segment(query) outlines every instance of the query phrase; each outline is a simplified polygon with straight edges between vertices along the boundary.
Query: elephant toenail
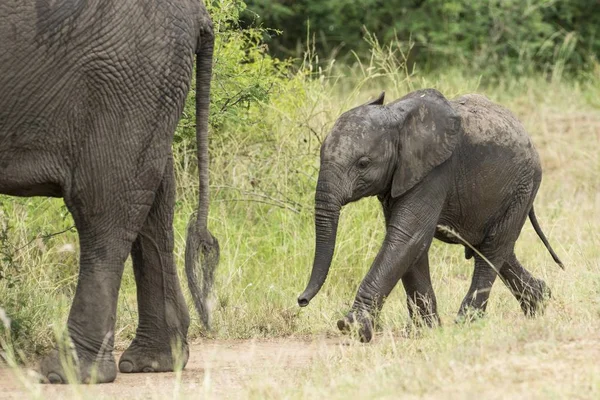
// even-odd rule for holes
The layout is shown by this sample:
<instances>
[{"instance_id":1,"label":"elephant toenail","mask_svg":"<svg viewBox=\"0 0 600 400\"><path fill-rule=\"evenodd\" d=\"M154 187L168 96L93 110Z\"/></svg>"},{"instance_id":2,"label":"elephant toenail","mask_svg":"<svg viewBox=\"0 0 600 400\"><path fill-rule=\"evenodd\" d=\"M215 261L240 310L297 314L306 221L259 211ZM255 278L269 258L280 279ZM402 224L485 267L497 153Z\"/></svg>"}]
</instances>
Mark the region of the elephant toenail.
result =
<instances>
[{"instance_id":1,"label":"elephant toenail","mask_svg":"<svg viewBox=\"0 0 600 400\"><path fill-rule=\"evenodd\" d=\"M51 372L47 376L48 381L52 384L60 384L64 383L62 379L59 374Z\"/></svg>"},{"instance_id":2,"label":"elephant toenail","mask_svg":"<svg viewBox=\"0 0 600 400\"><path fill-rule=\"evenodd\" d=\"M145 367L144 369L143 367L143 372L154 372L154 368L150 367Z\"/></svg>"},{"instance_id":3,"label":"elephant toenail","mask_svg":"<svg viewBox=\"0 0 600 400\"><path fill-rule=\"evenodd\" d=\"M119 364L119 368L122 373L132 373L134 368L133 363L125 360L126 361L121 361Z\"/></svg>"}]
</instances>

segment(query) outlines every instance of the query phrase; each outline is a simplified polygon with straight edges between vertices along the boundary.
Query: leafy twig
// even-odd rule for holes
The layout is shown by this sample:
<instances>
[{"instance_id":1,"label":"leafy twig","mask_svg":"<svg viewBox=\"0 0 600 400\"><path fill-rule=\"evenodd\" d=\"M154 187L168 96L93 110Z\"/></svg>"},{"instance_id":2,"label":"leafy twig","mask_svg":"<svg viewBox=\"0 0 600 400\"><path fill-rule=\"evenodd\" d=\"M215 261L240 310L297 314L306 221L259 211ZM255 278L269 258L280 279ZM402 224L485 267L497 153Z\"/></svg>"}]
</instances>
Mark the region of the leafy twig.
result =
<instances>
[{"instance_id":1,"label":"leafy twig","mask_svg":"<svg viewBox=\"0 0 600 400\"><path fill-rule=\"evenodd\" d=\"M61 231L48 234L38 235L36 236L24 245L14 250L17 252L27 247L37 240L42 239L49 239L49 238L57 236L73 230L76 227L73 225L68 228L64 230Z\"/></svg>"}]
</instances>

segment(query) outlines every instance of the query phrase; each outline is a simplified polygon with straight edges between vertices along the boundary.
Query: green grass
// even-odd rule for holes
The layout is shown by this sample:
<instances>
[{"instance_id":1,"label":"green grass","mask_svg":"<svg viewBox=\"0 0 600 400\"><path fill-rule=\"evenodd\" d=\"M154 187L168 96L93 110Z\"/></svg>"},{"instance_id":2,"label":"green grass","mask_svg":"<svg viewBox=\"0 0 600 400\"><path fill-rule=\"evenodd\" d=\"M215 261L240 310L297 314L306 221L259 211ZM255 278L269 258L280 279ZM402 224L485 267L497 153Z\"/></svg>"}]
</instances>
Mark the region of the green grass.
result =
<instances>
[{"instance_id":1,"label":"green grass","mask_svg":"<svg viewBox=\"0 0 600 400\"><path fill-rule=\"evenodd\" d=\"M401 335L408 319L402 287L395 289L381 313L381 330L377 343L368 346L354 345L323 353L292 380L276 384L264 383L259 372L254 383L247 386L247 396L300 398L320 394L337 397L370 393L378 397L393 397L395 392L433 396L446 390L488 390L482 380L468 381L479 373L492 377L493 384L502 386L502 380L534 373L518 363L539 365L548 380L545 394L552 398L572 395L577 383L590 385L590 393L600 393L597 367L574 377L573 386L561 387L543 365L558 362L566 342L600 338L600 230L600 71L578 82L528 77L509 77L490 85L483 76L471 76L466 70L431 76L404 71L382 54L372 64L351 70L334 68L308 80L301 72L271 94L269 102L250 106L248 122L225 123L211 138L211 205L209 226L222 245L221 261L218 267L211 338L216 339L336 335L335 320L350 308L357 288L378 251L384 232L383 219L376 199L366 199L346 207L342 213L335 256L327 283L308 308L298 309L296 299L308 280L314 249L312 210L320 143L340 113L373 97L385 88L388 102L416 88L436 87L449 97L477 91L511 109L527 127L542 158L544 177L535 205L540 224L567 268L563 272L555 264L527 222L515 250L526 268L549 284L553 294L545 316L534 320L525 320L515 299L499 281L494 287L486 319L468 326L454 326L453 320L473 274L472 262L464 259L463 247L434 243L430 252L431 273L443 327L409 339ZM55 329L65 324L77 279L77 235L71 231L44 239L42 235L67 229L73 224L60 200L39 198L21 199L0 196L0 305L12 320L10 340L19 360L29 363L51 349ZM196 202L195 160L191 145L183 139L175 150L177 163L176 258L182 279L186 222ZM117 324L117 347L124 350L134 335L137 319L135 284L131 267L128 261L120 293ZM192 307L191 338L203 335ZM495 358L500 355L518 366L508 373ZM184 283L188 304L192 304Z\"/></svg>"}]
</instances>

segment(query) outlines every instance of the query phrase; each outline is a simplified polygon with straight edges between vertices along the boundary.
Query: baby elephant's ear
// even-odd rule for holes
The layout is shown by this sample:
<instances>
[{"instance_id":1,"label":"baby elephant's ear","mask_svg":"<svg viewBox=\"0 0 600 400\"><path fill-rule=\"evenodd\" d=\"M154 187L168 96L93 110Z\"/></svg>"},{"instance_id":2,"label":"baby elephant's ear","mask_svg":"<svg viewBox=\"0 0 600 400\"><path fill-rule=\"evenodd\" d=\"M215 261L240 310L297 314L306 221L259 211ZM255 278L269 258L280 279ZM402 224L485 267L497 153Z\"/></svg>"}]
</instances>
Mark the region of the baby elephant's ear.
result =
<instances>
[{"instance_id":1,"label":"baby elephant's ear","mask_svg":"<svg viewBox=\"0 0 600 400\"><path fill-rule=\"evenodd\" d=\"M385 91L382 91L380 95L377 98L366 103L365 105L383 105L384 103L385 95Z\"/></svg>"},{"instance_id":2,"label":"baby elephant's ear","mask_svg":"<svg viewBox=\"0 0 600 400\"><path fill-rule=\"evenodd\" d=\"M433 89L427 89L410 93L398 101L388 105L397 115L399 123L399 161L393 176L391 193L393 197L401 196L421 180L436 167L450 158L459 140L461 130L460 117L447 100L441 93Z\"/></svg>"}]
</instances>

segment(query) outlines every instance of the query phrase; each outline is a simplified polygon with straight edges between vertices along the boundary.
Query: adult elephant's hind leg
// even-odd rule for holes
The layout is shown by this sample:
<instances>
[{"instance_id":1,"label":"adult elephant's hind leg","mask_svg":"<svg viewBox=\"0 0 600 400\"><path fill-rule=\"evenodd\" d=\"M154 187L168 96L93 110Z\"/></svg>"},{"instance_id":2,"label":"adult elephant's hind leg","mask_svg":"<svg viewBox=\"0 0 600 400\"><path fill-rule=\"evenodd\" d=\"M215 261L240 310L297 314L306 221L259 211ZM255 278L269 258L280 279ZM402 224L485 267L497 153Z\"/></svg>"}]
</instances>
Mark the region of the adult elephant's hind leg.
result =
<instances>
[{"instance_id":1,"label":"adult elephant's hind leg","mask_svg":"<svg viewBox=\"0 0 600 400\"><path fill-rule=\"evenodd\" d=\"M186 338L189 322L188 310L180 286L173 255L174 244L173 223L173 213L175 197L175 185L172 159L170 159L146 221L134 243L131 252L137 288L137 295L139 314L139 321L136 336L129 348L121 356L119 366L120 372L161 372L172 371L178 367L183 368L188 360L188 349Z\"/></svg>"},{"instance_id":2,"label":"adult elephant's hind leg","mask_svg":"<svg viewBox=\"0 0 600 400\"><path fill-rule=\"evenodd\" d=\"M76 381L104 383L115 380L117 370L113 353L117 303L124 263L131 249L132 244L149 210L154 198L154 192L160 176L138 176L138 181L146 184L143 188L131 189L131 185L136 181L125 166L106 165L102 177L90 173L91 169L80 169L75 179L74 189L65 199L77 227L80 241L80 267L77 287L68 320L68 333L74 351L55 351L42 361L40 367L41 373L52 383L65 383L70 380L68 364L75 366L72 376Z\"/></svg>"}]
</instances>

